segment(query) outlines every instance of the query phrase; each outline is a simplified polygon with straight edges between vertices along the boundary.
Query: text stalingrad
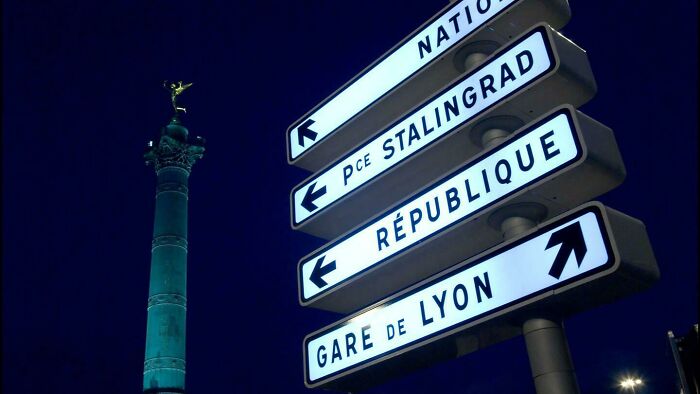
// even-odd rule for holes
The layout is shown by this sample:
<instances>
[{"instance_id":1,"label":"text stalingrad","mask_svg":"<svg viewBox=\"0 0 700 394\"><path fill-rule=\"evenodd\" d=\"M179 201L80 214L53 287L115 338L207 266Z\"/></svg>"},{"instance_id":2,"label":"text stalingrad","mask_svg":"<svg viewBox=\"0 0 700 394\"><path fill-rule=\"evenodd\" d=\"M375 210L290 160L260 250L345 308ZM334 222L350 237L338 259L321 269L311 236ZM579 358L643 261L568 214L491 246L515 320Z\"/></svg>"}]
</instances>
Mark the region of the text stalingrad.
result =
<instances>
[{"instance_id":1,"label":"text stalingrad","mask_svg":"<svg viewBox=\"0 0 700 394\"><path fill-rule=\"evenodd\" d=\"M316 297L329 289L390 258L460 222L500 200L569 165L581 157L581 144L569 112L563 111L552 115L533 126L520 132L498 147L473 160L412 197L397 207L381 215L376 219L303 259L300 264L301 294L303 301ZM326 264L333 264L332 270L326 269L322 281L308 281L314 271L322 270Z\"/></svg>"},{"instance_id":2,"label":"text stalingrad","mask_svg":"<svg viewBox=\"0 0 700 394\"><path fill-rule=\"evenodd\" d=\"M549 49L546 35L539 29L493 58L489 62L446 89L405 117L378 134L373 139L330 166L295 189L292 194L294 211L293 216L295 224L300 223L402 162L406 159L515 92L530 85L553 68L554 60Z\"/></svg>"}]
</instances>

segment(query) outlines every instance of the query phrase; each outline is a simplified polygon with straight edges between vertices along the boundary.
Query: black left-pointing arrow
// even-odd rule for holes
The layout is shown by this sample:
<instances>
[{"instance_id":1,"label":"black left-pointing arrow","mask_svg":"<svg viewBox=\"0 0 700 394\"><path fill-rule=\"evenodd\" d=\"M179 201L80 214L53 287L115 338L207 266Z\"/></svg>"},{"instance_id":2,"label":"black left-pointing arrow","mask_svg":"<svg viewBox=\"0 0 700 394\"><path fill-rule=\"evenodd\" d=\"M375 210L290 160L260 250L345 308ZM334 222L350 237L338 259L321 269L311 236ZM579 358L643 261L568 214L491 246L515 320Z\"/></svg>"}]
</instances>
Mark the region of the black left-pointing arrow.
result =
<instances>
[{"instance_id":1,"label":"black left-pointing arrow","mask_svg":"<svg viewBox=\"0 0 700 394\"><path fill-rule=\"evenodd\" d=\"M336 262L335 260L329 263L322 267L322 264L326 256L322 256L316 262L309 279L313 283L320 288L326 286L327 282L322 277L326 275L336 269Z\"/></svg>"},{"instance_id":2,"label":"black left-pointing arrow","mask_svg":"<svg viewBox=\"0 0 700 394\"><path fill-rule=\"evenodd\" d=\"M552 234L545 249L547 249L562 244L549 271L549 275L557 279L559 279L572 252L575 253L575 257L580 268L587 251L587 248L579 221L578 221L553 233Z\"/></svg>"},{"instance_id":3,"label":"black left-pointing arrow","mask_svg":"<svg viewBox=\"0 0 700 394\"><path fill-rule=\"evenodd\" d=\"M301 206L305 208L307 211L312 212L318 208L314 203L315 200L326 194L326 186L324 186L315 191L314 190L317 183L313 183L307 190L301 203Z\"/></svg>"},{"instance_id":4,"label":"black left-pointing arrow","mask_svg":"<svg viewBox=\"0 0 700 394\"><path fill-rule=\"evenodd\" d=\"M298 144L302 147L304 147L304 138L306 137L312 141L316 141L317 133L309 129L310 126L316 122L312 119L308 119L298 127L298 131L297 135L298 139Z\"/></svg>"}]
</instances>

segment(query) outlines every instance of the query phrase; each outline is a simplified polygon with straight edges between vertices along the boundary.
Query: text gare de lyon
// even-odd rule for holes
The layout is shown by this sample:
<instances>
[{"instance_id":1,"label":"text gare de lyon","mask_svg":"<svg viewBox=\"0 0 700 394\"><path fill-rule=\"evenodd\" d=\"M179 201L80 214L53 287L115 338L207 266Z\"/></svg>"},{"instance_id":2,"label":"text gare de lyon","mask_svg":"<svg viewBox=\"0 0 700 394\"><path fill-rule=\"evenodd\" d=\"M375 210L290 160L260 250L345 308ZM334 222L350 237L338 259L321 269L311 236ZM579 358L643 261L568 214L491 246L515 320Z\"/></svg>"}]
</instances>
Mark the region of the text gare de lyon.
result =
<instances>
[{"instance_id":1,"label":"text gare de lyon","mask_svg":"<svg viewBox=\"0 0 700 394\"><path fill-rule=\"evenodd\" d=\"M423 115L410 122L408 126L399 130L384 140L382 147L384 154L381 160L391 160L398 151L402 152L433 132L444 127L449 128L454 127L450 122L462 113L470 110L482 100L486 100L501 89L523 77L533 69L534 61L532 51L524 50L515 55L515 63L510 65L506 60L497 68L498 72L491 74L487 74L475 81L474 86L468 85L462 91L460 95L454 95L441 103L434 101L432 111L424 108L420 110ZM345 187L354 173L359 172L373 163L370 153L365 153L343 168L343 181Z\"/></svg>"},{"instance_id":2,"label":"text gare de lyon","mask_svg":"<svg viewBox=\"0 0 700 394\"><path fill-rule=\"evenodd\" d=\"M514 156L500 158L493 167L482 169L477 177L464 179L461 190L455 187L451 187L444 192L434 196L431 204L431 199L427 199L424 207L420 206L411 210L406 219L399 211L391 228L379 227L376 231L377 250L380 251L391 243L400 242L408 237L406 235L416 233L420 224L426 220L433 222L439 220L442 214L451 214L459 209L460 205L472 203L482 198L489 198L494 182L501 185L508 185L514 176L530 171L535 165L535 157L541 155L534 155L532 145L528 143L523 147L516 149ZM535 144L535 149L540 149L545 162L557 156L560 152L553 138L554 131L550 130L539 137L539 143Z\"/></svg>"},{"instance_id":3,"label":"text gare de lyon","mask_svg":"<svg viewBox=\"0 0 700 394\"><path fill-rule=\"evenodd\" d=\"M382 354L402 344L391 344L394 340L406 336L409 343L443 329L445 324L439 321L463 320L472 313L466 310L472 300L479 304L494 297L487 270L478 275L474 275L471 282L468 280L460 281L446 289L439 290L440 284L428 288L418 293L419 297L413 296L390 305L386 308L404 310L401 318L388 319L388 316L396 316L390 311L384 316L378 316L372 323L364 325L351 325L350 331L340 335L331 335L320 340L325 344L319 345L315 353L317 366L321 368L358 355L371 350L375 354ZM381 336L378 340L380 349L375 349L375 339Z\"/></svg>"}]
</instances>

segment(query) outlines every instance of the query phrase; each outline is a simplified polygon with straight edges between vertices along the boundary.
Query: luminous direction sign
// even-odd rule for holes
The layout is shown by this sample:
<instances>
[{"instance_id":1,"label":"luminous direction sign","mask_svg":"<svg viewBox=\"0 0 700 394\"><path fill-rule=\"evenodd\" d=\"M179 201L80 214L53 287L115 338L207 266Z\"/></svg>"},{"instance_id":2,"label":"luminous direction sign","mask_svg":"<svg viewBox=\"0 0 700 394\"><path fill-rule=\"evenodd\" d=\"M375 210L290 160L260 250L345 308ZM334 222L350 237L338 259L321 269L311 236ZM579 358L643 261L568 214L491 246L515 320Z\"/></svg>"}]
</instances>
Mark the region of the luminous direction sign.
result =
<instances>
[{"instance_id":1,"label":"luminous direction sign","mask_svg":"<svg viewBox=\"0 0 700 394\"><path fill-rule=\"evenodd\" d=\"M352 232L302 259L298 268L300 301L303 306L323 294L394 256L407 250L412 246L436 235L518 191L574 163L582 157L583 152L570 110L564 109L553 113L479 158L473 160L442 179L437 181L403 203Z\"/></svg>"},{"instance_id":2,"label":"luminous direction sign","mask_svg":"<svg viewBox=\"0 0 700 394\"><path fill-rule=\"evenodd\" d=\"M337 129L354 116L383 96L392 89L421 69L468 35L514 4L517 0L486 1L482 0L464 0L455 3L438 15L422 29L399 44L394 51L390 52L337 93L290 127L287 134L288 160L293 160Z\"/></svg>"},{"instance_id":3,"label":"luminous direction sign","mask_svg":"<svg viewBox=\"0 0 700 394\"><path fill-rule=\"evenodd\" d=\"M553 307L558 314L566 315L629 294L609 287L628 288L627 292L639 291L658 278L658 270L641 222L605 208L598 203L590 203L507 244L498 246L455 267L413 286L350 317L307 336L304 341L305 382L308 387L315 387L373 364L379 364L430 343L455 335L504 313L514 313L531 302L541 303L548 297L557 297ZM581 301L578 289L595 290L605 295L595 294L591 300ZM638 260L630 261L623 255L636 244L640 248L631 254ZM620 246L613 236L617 231L630 232L621 237L626 245ZM570 300L579 298L574 304L583 306L567 306ZM635 282L631 290L628 282Z\"/></svg>"},{"instance_id":4,"label":"luminous direction sign","mask_svg":"<svg viewBox=\"0 0 700 394\"><path fill-rule=\"evenodd\" d=\"M490 61L446 88L424 104L380 133L371 140L295 188L292 192L293 225L297 226L351 192L425 148L448 133L519 90L529 86L557 66L545 27L539 26L495 55Z\"/></svg>"}]
</instances>

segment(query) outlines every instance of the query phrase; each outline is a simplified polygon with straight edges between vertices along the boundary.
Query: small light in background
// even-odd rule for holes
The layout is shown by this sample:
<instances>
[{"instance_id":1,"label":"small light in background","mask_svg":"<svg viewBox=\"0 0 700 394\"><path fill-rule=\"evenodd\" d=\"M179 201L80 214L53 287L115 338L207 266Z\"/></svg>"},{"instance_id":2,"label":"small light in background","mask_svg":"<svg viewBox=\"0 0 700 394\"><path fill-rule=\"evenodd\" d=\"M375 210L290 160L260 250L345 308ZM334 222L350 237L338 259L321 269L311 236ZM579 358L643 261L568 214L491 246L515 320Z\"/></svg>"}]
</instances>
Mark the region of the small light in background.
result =
<instances>
[{"instance_id":1,"label":"small light in background","mask_svg":"<svg viewBox=\"0 0 700 394\"><path fill-rule=\"evenodd\" d=\"M636 377L627 377L623 379L622 379L619 384L622 389L626 391L631 391L632 393L636 393L636 388L642 386L644 382L640 378Z\"/></svg>"}]
</instances>

